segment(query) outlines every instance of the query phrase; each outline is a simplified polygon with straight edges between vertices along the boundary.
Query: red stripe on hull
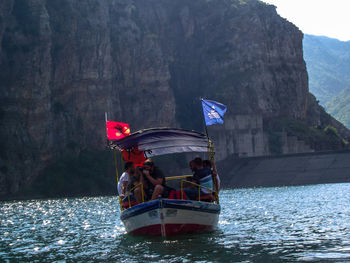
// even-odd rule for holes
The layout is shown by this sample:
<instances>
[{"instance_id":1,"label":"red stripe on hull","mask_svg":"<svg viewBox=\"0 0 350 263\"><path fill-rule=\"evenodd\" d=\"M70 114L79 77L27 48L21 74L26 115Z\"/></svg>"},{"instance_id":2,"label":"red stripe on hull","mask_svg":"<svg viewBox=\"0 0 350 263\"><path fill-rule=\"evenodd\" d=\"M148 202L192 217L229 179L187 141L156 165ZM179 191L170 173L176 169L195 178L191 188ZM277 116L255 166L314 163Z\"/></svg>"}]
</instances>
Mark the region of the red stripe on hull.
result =
<instances>
[{"instance_id":1,"label":"red stripe on hull","mask_svg":"<svg viewBox=\"0 0 350 263\"><path fill-rule=\"evenodd\" d=\"M165 236L170 236L184 234L189 234L200 233L210 231L214 231L215 227L211 225L186 224L166 224L165 227ZM135 235L156 236L162 236L161 229L161 225L159 224L157 225L153 225L140 228L129 233Z\"/></svg>"}]
</instances>

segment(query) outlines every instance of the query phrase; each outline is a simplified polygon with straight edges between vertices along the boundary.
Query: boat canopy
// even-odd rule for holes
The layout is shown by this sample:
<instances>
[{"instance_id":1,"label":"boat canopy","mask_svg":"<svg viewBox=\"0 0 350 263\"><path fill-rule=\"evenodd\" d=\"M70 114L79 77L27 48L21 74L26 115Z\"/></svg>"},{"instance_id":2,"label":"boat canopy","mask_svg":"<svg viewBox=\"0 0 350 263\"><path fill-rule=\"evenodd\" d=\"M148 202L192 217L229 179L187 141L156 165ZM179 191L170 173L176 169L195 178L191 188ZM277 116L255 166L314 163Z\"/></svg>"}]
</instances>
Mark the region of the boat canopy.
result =
<instances>
[{"instance_id":1,"label":"boat canopy","mask_svg":"<svg viewBox=\"0 0 350 263\"><path fill-rule=\"evenodd\" d=\"M172 128L152 128L138 131L131 134L130 135L119 140L109 140L109 147L112 149L131 151L136 148L140 151L143 151L149 157L173 153L188 152L208 152L208 138L203 134L194 131Z\"/></svg>"}]
</instances>

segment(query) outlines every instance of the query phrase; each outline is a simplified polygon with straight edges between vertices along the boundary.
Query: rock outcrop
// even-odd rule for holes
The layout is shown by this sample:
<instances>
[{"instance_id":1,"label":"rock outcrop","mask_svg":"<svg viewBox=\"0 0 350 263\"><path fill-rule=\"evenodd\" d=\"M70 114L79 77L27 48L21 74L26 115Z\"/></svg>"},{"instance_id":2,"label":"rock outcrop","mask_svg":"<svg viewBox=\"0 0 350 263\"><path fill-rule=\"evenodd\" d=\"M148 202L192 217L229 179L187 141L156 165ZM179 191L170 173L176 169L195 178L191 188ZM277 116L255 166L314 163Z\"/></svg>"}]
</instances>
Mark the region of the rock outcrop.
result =
<instances>
[{"instance_id":1,"label":"rock outcrop","mask_svg":"<svg viewBox=\"0 0 350 263\"><path fill-rule=\"evenodd\" d=\"M8 0L0 2L0 127L0 194L4 196L16 192L33 182L44 168L68 154L78 155L84 150L97 151L105 147L104 113L108 112L109 119L130 123L132 130L157 126L176 126L184 128L201 130L202 120L199 98L204 97L220 101L228 106L224 134L212 130L214 139L228 146L219 150L220 159L238 151L231 143L238 138L243 138L242 131L235 131L235 125L244 122L262 124L264 120L282 117L306 121L310 110L307 74L303 58L302 45L303 34L292 24L278 16L274 7L255 0L246 1L238 0L94 0L83 1L63 0ZM249 125L249 140L257 153L270 154L262 125ZM248 121L240 120L240 116L249 116ZM312 119L316 124L320 119Z\"/></svg>"}]
</instances>

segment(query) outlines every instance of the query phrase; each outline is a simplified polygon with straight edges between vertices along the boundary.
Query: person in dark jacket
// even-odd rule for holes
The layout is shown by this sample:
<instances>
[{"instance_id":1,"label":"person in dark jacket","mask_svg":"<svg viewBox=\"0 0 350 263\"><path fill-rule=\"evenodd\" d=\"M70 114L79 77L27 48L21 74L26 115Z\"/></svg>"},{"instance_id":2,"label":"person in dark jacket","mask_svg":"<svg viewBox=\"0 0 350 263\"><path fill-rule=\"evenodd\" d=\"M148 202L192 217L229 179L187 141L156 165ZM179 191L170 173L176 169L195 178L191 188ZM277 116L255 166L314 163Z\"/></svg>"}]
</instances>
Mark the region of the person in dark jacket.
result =
<instances>
[{"instance_id":1,"label":"person in dark jacket","mask_svg":"<svg viewBox=\"0 0 350 263\"><path fill-rule=\"evenodd\" d=\"M193 160L194 164L194 167L193 180L195 183L200 184L200 180L207 176L211 175L212 172L210 168L206 167L203 166L203 162L201 158L199 157L198 157Z\"/></svg>"},{"instance_id":2,"label":"person in dark jacket","mask_svg":"<svg viewBox=\"0 0 350 263\"><path fill-rule=\"evenodd\" d=\"M166 197L168 196L171 189L171 188L167 186L165 182L165 178L163 172L157 167L154 164L150 159L147 159L143 164L143 173L141 181L145 182L144 183L144 187L147 197L149 200L153 200L157 199L161 194L162 197Z\"/></svg>"},{"instance_id":3,"label":"person in dark jacket","mask_svg":"<svg viewBox=\"0 0 350 263\"><path fill-rule=\"evenodd\" d=\"M205 195L211 193L211 189L212 183L212 170L209 168L203 166L203 162L201 158L199 157L196 158L190 162L190 168L193 172L193 176L188 178L188 180L198 185L202 186L200 190L201 195ZM198 186L194 185L190 183L186 183L188 184L184 184L184 191L189 198L193 200L197 200L195 199L198 198Z\"/></svg>"}]
</instances>

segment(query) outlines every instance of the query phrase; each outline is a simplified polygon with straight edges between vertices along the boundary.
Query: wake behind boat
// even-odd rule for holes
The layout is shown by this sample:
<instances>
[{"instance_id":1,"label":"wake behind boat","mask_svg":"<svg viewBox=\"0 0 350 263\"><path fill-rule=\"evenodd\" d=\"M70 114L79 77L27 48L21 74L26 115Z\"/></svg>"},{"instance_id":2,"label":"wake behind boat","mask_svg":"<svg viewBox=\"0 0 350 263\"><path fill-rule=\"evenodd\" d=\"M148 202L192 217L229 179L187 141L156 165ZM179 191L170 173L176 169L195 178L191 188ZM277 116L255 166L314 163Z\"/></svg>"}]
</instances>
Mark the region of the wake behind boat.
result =
<instances>
[{"instance_id":1,"label":"wake behind boat","mask_svg":"<svg viewBox=\"0 0 350 263\"><path fill-rule=\"evenodd\" d=\"M193 175L166 177L167 182L173 181L172 185L175 185L166 198L159 196L157 200L146 201L144 195L144 186L142 183L136 186L142 189L142 201L137 203L131 195L132 188L124 199L120 199L121 209L122 209L121 218L128 233L139 235L158 236L167 236L192 233L199 233L216 229L221 208L219 202L216 176L211 174L210 178L202 178L198 184L187 180ZM207 152L213 164L214 162L214 151L212 143L206 135L193 131L169 128L153 128L139 131L118 140L109 140L109 148L121 151L127 156L142 153L148 158L149 157L175 153L196 152Z\"/></svg>"}]
</instances>

